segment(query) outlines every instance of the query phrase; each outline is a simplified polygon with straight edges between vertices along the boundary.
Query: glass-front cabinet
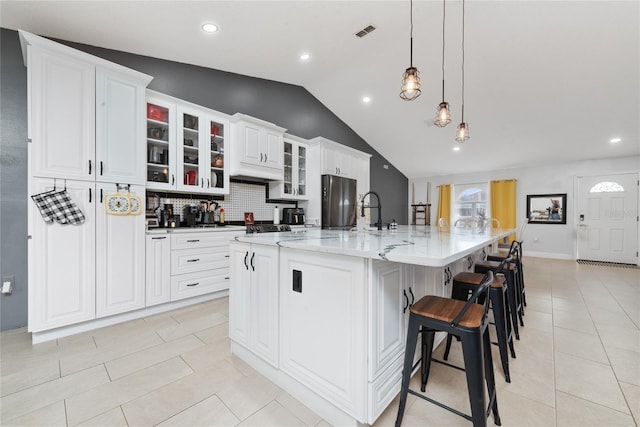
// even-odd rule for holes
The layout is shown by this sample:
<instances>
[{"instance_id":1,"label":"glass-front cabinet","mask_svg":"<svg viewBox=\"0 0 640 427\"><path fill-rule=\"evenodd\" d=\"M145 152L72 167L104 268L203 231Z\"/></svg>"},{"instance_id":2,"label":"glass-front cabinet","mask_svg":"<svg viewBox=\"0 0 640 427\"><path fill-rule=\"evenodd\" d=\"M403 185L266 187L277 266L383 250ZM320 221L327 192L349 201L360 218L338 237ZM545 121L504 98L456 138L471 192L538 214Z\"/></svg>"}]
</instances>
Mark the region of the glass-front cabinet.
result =
<instances>
[{"instance_id":1,"label":"glass-front cabinet","mask_svg":"<svg viewBox=\"0 0 640 427\"><path fill-rule=\"evenodd\" d=\"M229 177L225 167L225 136L229 128L228 118L223 114L170 97L147 97L147 188L151 189L180 191L209 194L229 194Z\"/></svg>"},{"instance_id":2,"label":"glass-front cabinet","mask_svg":"<svg viewBox=\"0 0 640 427\"><path fill-rule=\"evenodd\" d=\"M273 199L294 200L308 200L307 189L307 159L308 145L304 139L285 134L284 142L283 159L284 172L282 181L274 181L270 183L270 190L269 197Z\"/></svg>"}]
</instances>

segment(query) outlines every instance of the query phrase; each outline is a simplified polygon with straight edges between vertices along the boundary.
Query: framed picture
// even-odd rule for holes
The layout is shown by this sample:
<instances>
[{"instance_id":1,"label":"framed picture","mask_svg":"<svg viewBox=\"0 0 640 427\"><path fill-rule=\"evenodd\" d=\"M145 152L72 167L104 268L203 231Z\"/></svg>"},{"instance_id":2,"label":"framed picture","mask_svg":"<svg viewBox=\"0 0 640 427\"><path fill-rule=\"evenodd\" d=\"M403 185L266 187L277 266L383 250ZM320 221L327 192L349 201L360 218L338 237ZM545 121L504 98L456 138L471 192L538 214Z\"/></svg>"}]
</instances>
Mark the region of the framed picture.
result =
<instances>
[{"instance_id":1,"label":"framed picture","mask_svg":"<svg viewBox=\"0 0 640 427\"><path fill-rule=\"evenodd\" d=\"M532 195L527 195L527 215L529 223L552 224L566 224L566 215L567 195L566 194L554 194Z\"/></svg>"}]
</instances>

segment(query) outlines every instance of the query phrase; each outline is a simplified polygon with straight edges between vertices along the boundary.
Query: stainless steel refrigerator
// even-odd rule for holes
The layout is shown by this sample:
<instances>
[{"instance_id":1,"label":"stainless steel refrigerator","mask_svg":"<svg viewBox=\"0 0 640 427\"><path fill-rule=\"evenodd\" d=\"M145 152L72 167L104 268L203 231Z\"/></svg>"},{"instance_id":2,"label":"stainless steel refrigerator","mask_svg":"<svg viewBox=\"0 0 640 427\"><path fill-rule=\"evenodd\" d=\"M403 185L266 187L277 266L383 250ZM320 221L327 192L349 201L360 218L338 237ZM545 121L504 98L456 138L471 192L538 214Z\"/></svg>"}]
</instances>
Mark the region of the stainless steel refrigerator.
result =
<instances>
[{"instance_id":1,"label":"stainless steel refrigerator","mask_svg":"<svg viewBox=\"0 0 640 427\"><path fill-rule=\"evenodd\" d=\"M322 220L321 225L322 229L350 229L356 225L357 217L357 180L331 175L322 175Z\"/></svg>"}]
</instances>

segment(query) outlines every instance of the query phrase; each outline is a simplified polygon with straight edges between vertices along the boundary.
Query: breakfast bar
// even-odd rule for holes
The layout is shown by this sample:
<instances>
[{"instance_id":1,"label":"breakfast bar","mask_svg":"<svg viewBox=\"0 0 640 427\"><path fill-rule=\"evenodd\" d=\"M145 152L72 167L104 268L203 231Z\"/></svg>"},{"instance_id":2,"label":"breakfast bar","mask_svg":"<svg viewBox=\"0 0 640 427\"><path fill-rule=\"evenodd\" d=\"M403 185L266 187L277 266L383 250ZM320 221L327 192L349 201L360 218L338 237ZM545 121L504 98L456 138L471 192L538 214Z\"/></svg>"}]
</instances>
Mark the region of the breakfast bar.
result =
<instances>
[{"instance_id":1,"label":"breakfast bar","mask_svg":"<svg viewBox=\"0 0 640 427\"><path fill-rule=\"evenodd\" d=\"M483 258L487 248L515 231L510 229L463 229L416 226L401 226L397 229L344 231L311 229L294 232L240 235L231 243L230 336L233 353L334 425L365 425L373 423L399 392L409 306L426 294L450 297L451 278L458 272L472 270L475 262Z\"/></svg>"}]
</instances>

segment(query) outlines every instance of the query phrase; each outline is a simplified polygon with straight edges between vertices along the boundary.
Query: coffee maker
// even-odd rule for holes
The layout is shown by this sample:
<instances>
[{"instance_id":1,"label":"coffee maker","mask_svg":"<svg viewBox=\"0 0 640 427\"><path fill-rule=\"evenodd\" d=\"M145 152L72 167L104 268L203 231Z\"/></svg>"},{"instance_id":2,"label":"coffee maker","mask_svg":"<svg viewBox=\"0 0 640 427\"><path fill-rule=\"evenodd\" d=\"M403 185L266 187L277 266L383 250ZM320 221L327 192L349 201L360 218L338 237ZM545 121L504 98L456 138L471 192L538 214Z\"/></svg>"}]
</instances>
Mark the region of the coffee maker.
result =
<instances>
[{"instance_id":1,"label":"coffee maker","mask_svg":"<svg viewBox=\"0 0 640 427\"><path fill-rule=\"evenodd\" d=\"M172 228L177 226L177 222L174 216L173 209L173 204L165 203L163 208L160 212L160 226L166 228Z\"/></svg>"}]
</instances>

